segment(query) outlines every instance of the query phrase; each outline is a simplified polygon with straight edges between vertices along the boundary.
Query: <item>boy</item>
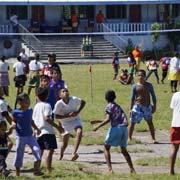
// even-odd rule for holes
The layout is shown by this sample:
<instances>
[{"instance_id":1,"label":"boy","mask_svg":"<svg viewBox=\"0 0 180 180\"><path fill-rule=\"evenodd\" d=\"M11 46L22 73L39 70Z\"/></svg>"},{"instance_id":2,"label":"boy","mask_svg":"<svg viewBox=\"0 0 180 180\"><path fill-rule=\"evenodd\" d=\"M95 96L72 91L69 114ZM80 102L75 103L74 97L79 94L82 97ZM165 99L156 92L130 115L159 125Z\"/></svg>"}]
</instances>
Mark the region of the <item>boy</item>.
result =
<instances>
[{"instance_id":1,"label":"boy","mask_svg":"<svg viewBox=\"0 0 180 180\"><path fill-rule=\"evenodd\" d=\"M77 153L78 148L81 141L82 135L82 123L79 114L84 107L86 103L85 101L79 98L72 96L73 97L69 97L69 92L67 88L62 88L60 91L60 98L61 98L55 105L55 107L53 111L55 115L55 118L60 119L60 121L65 132L62 135L62 142L59 160L60 160L63 158L64 152L68 144L70 133L73 129L76 130L76 139L74 143L74 147L71 160L74 161L79 157Z\"/></svg>"},{"instance_id":2,"label":"boy","mask_svg":"<svg viewBox=\"0 0 180 180\"><path fill-rule=\"evenodd\" d=\"M50 105L50 104L45 102L48 96L49 92L47 88L45 88L39 87L37 90L37 97L38 101L34 108L33 115L32 117L36 126L41 130L41 132L38 136L37 141L40 147L41 151L41 158L43 155L44 150L47 150L48 152L48 153L45 160L46 165L46 169L49 173L51 171L52 165L52 159L54 151L57 147L57 145L55 133L53 127L55 127L61 134L63 131L63 129L53 122L52 117L52 109Z\"/></svg>"},{"instance_id":3,"label":"boy","mask_svg":"<svg viewBox=\"0 0 180 180\"><path fill-rule=\"evenodd\" d=\"M139 78L137 83L133 85L132 89L131 98L130 113L131 123L129 129L129 140L132 140L132 136L134 129L136 123L140 123L140 121L144 118L148 125L151 135L152 139L152 143L157 143L155 139L155 134L154 125L152 119L152 115L156 110L156 96L152 84L148 82L146 82L146 72L143 70L139 70L138 72L138 76ZM153 105L151 105L150 97L152 97L152 99Z\"/></svg>"},{"instance_id":4,"label":"boy","mask_svg":"<svg viewBox=\"0 0 180 180\"><path fill-rule=\"evenodd\" d=\"M28 94L24 93L22 93L17 96L17 103L19 104L20 108L16 109L14 109L12 113L13 119L13 121L12 126L15 127L16 131L16 157L15 155L14 165L16 169L16 176L20 176L20 168L22 167L23 163L24 150L26 145L28 145L31 149L33 153L35 159L34 162L34 175L38 176L42 175L42 172L40 170L41 158L40 153L40 149L38 144L36 140L33 135L32 126L37 130L37 134L39 134L41 132L34 123L34 121L32 121L32 113L33 111L31 107L30 109L30 100Z\"/></svg>"},{"instance_id":5,"label":"boy","mask_svg":"<svg viewBox=\"0 0 180 180\"><path fill-rule=\"evenodd\" d=\"M104 148L104 153L108 167L109 172L113 172L112 168L110 150L111 146L119 146L121 147L121 151L127 162L129 166L130 170L131 173L135 172L131 159L131 158L126 148L127 144L128 134L127 126L128 124L128 120L124 112L120 106L114 102L114 101L116 97L115 92L112 90L108 90L105 94L105 98L108 103L105 110L106 114L106 118L99 120L91 121L91 124L100 123L98 126L93 129L93 131L96 131L97 130L101 127L105 125L110 122L111 124L111 126L106 136Z\"/></svg>"}]
</instances>

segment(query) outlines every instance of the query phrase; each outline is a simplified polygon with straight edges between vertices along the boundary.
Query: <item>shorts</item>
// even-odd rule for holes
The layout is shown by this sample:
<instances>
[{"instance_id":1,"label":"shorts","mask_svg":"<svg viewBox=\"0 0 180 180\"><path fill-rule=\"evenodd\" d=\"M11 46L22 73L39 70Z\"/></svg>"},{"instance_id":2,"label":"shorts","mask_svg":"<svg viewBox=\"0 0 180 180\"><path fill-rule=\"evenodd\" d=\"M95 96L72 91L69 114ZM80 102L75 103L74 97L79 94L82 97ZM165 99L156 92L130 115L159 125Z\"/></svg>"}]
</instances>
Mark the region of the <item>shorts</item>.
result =
<instances>
[{"instance_id":1,"label":"shorts","mask_svg":"<svg viewBox=\"0 0 180 180\"><path fill-rule=\"evenodd\" d=\"M18 75L20 76L16 76L14 77L15 87L17 87L17 88L25 86L25 81L27 80L26 75Z\"/></svg>"},{"instance_id":2,"label":"shorts","mask_svg":"<svg viewBox=\"0 0 180 180\"><path fill-rule=\"evenodd\" d=\"M127 146L128 134L127 126L118 126L116 127L111 127L108 132L105 139L105 143L106 145L115 146L125 147Z\"/></svg>"},{"instance_id":3,"label":"shorts","mask_svg":"<svg viewBox=\"0 0 180 180\"><path fill-rule=\"evenodd\" d=\"M136 104L135 104L132 109L131 115L130 120L131 118L131 122L136 123L140 123L143 118L146 120L144 121L148 121L152 119L152 107L151 105L147 106L140 106Z\"/></svg>"},{"instance_id":4,"label":"shorts","mask_svg":"<svg viewBox=\"0 0 180 180\"><path fill-rule=\"evenodd\" d=\"M82 123L80 119L81 118L77 118L71 121L68 121L64 120L66 121L61 120L60 123L61 121L62 127L63 127L65 132L61 135L64 135L69 134L71 131L79 127L82 128Z\"/></svg>"},{"instance_id":5,"label":"shorts","mask_svg":"<svg viewBox=\"0 0 180 180\"><path fill-rule=\"evenodd\" d=\"M129 69L129 74L133 75L134 73L134 68L135 70L134 66L130 66Z\"/></svg>"},{"instance_id":6,"label":"shorts","mask_svg":"<svg viewBox=\"0 0 180 180\"><path fill-rule=\"evenodd\" d=\"M38 75L37 77L37 72L35 71L30 71L29 78L30 76L29 81L29 85L27 86L32 87L39 87L40 82L39 77Z\"/></svg>"},{"instance_id":7,"label":"shorts","mask_svg":"<svg viewBox=\"0 0 180 180\"><path fill-rule=\"evenodd\" d=\"M57 143L55 134L43 134L43 135L37 138L37 141L39 145L41 150L45 150L44 149L48 150L53 149L57 149Z\"/></svg>"},{"instance_id":8,"label":"shorts","mask_svg":"<svg viewBox=\"0 0 180 180\"><path fill-rule=\"evenodd\" d=\"M115 66L114 69L114 74L117 75L118 74L118 70L119 70L118 66Z\"/></svg>"},{"instance_id":9,"label":"shorts","mask_svg":"<svg viewBox=\"0 0 180 180\"><path fill-rule=\"evenodd\" d=\"M171 143L176 144L180 144L180 127L171 127L170 132L170 139Z\"/></svg>"}]
</instances>

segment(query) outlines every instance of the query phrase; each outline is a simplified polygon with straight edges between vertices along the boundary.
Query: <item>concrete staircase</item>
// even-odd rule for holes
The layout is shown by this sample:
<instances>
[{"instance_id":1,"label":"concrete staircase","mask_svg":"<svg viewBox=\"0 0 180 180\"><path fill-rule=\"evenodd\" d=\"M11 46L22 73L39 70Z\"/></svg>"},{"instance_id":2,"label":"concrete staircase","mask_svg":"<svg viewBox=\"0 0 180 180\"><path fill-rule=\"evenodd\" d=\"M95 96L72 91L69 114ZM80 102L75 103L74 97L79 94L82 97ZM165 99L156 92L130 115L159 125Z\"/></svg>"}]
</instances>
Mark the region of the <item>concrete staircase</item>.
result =
<instances>
[{"instance_id":1,"label":"concrete staircase","mask_svg":"<svg viewBox=\"0 0 180 180\"><path fill-rule=\"evenodd\" d=\"M82 41L84 36L80 36L76 35L78 36L48 36L50 37L42 36L37 38L43 43L42 53L41 54L41 58L42 62L47 62L47 57L48 53L55 53L57 57L57 62L60 63L77 63L90 62L95 61L100 63L105 61L110 62L115 51L118 49L104 39L103 36L95 36L91 37L94 50L94 53L92 57L90 56L90 52L85 52L85 56L81 58L81 49Z\"/></svg>"}]
</instances>

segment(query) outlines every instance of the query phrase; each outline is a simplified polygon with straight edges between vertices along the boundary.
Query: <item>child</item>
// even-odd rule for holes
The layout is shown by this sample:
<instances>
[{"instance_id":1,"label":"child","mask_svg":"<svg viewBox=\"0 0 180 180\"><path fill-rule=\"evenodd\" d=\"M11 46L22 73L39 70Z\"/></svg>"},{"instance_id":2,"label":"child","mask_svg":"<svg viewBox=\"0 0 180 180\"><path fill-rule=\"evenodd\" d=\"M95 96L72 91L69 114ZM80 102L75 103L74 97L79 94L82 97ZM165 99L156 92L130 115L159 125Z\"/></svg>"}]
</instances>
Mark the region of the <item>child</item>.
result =
<instances>
[{"instance_id":1,"label":"child","mask_svg":"<svg viewBox=\"0 0 180 180\"><path fill-rule=\"evenodd\" d=\"M34 108L33 115L32 117L34 121L36 126L41 130L41 132L38 136L37 140L41 150L41 158L43 155L44 150L47 150L48 152L47 156L45 160L46 164L46 169L49 173L51 171L52 165L52 159L54 151L57 147L57 145L55 133L53 127L55 127L61 134L63 131L63 129L53 122L52 117L52 109L50 105L50 104L45 102L48 96L49 92L47 88L45 88L39 87L37 90L37 95L38 101Z\"/></svg>"},{"instance_id":2,"label":"child","mask_svg":"<svg viewBox=\"0 0 180 180\"><path fill-rule=\"evenodd\" d=\"M0 68L0 87L3 87L4 94L7 96L9 96L9 91L8 87L10 84L8 71L9 69L9 63L5 61L5 56L3 56L1 57Z\"/></svg>"},{"instance_id":3,"label":"child","mask_svg":"<svg viewBox=\"0 0 180 180\"><path fill-rule=\"evenodd\" d=\"M5 121L1 120L0 123L0 175L3 176L7 177L11 172L6 169L7 167L6 160L7 156L10 151L12 147L12 143L13 144L10 138L9 137L10 134L12 133L13 127L10 128L8 132L6 132L7 128L7 125Z\"/></svg>"},{"instance_id":4,"label":"child","mask_svg":"<svg viewBox=\"0 0 180 180\"><path fill-rule=\"evenodd\" d=\"M164 84L164 80L167 76L168 71L168 67L170 63L170 59L171 59L167 53L166 56L160 59L161 64L162 63L161 67L162 71L162 81L161 79L162 84Z\"/></svg>"},{"instance_id":5,"label":"child","mask_svg":"<svg viewBox=\"0 0 180 180\"><path fill-rule=\"evenodd\" d=\"M158 68L158 65L156 60L155 60L151 57L149 57L149 59L146 65L148 70L148 73L146 77L146 79L147 81L149 77L150 77L152 73L154 73L158 84L159 84Z\"/></svg>"},{"instance_id":6,"label":"child","mask_svg":"<svg viewBox=\"0 0 180 180\"><path fill-rule=\"evenodd\" d=\"M48 54L48 64L45 64L42 70L42 74L44 75L48 75L51 79L52 77L52 70L53 68L57 68L59 71L60 74L61 72L61 70L59 66L56 62L56 54L52 53L50 54Z\"/></svg>"},{"instance_id":7,"label":"child","mask_svg":"<svg viewBox=\"0 0 180 180\"><path fill-rule=\"evenodd\" d=\"M55 96L55 100L56 102L60 99L59 94L60 89L65 88L63 87L67 87L65 83L66 82L62 80L62 75L58 68L54 67L53 69L52 67L52 79L50 81L50 90L51 88L54 92Z\"/></svg>"},{"instance_id":8,"label":"child","mask_svg":"<svg viewBox=\"0 0 180 180\"><path fill-rule=\"evenodd\" d=\"M0 120L5 121L5 118L7 120L10 125L12 121L11 115L10 117L9 112L13 111L12 110L4 99L3 97L4 93L3 89L2 88L1 86L0 89Z\"/></svg>"},{"instance_id":9,"label":"child","mask_svg":"<svg viewBox=\"0 0 180 180\"><path fill-rule=\"evenodd\" d=\"M31 92L32 87L33 88L35 88L35 92L36 90L39 86L40 73L42 68L43 68L43 64L40 62L38 61L40 61L40 57L39 54L35 54L35 59L31 61L30 60L29 67L30 72L29 77L28 93L29 96Z\"/></svg>"},{"instance_id":10,"label":"child","mask_svg":"<svg viewBox=\"0 0 180 180\"><path fill-rule=\"evenodd\" d=\"M72 96L73 97L69 97L69 92L67 88L62 88L60 91L60 96L61 100L57 101L57 102L53 111L57 119L60 119L60 123L61 122L65 132L62 135L62 142L59 160L60 160L63 158L64 152L68 144L70 133L73 129L76 130L76 138L74 143L74 147L71 160L74 161L79 157L77 153L78 148L81 141L82 135L82 123L79 114L84 107L86 103L85 101L79 98Z\"/></svg>"},{"instance_id":11,"label":"child","mask_svg":"<svg viewBox=\"0 0 180 180\"><path fill-rule=\"evenodd\" d=\"M21 56L21 59L24 64L25 64L25 73L28 74L29 72L29 56L25 53L25 49L23 48L22 48L20 53L19 56Z\"/></svg>"},{"instance_id":12,"label":"child","mask_svg":"<svg viewBox=\"0 0 180 180\"><path fill-rule=\"evenodd\" d=\"M170 162L170 175L174 175L175 174L174 169L174 167L176 159L177 154L179 149L180 139L180 108L180 92L177 92L173 94L171 101L170 106L173 110L173 114L171 126L170 135L170 140L172 145L171 145Z\"/></svg>"},{"instance_id":13,"label":"child","mask_svg":"<svg viewBox=\"0 0 180 180\"><path fill-rule=\"evenodd\" d=\"M128 62L129 69L129 73L131 77L131 78L133 82L133 77L136 65L136 61L132 53L130 51L128 54L127 64Z\"/></svg>"},{"instance_id":14,"label":"child","mask_svg":"<svg viewBox=\"0 0 180 180\"><path fill-rule=\"evenodd\" d=\"M121 107L117 104L114 101L116 97L115 92L112 90L108 90L105 94L105 98L108 103L105 110L106 114L106 118L105 118L101 120L95 120L91 121L91 124L100 123L98 126L93 129L93 131L95 131L99 129L101 127L105 125L110 122L111 124L111 126L106 136L104 148L104 153L108 167L109 172L113 172L111 163L111 159L110 150L111 146L119 146L121 147L121 151L127 162L129 166L130 170L131 173L135 172L131 159L131 158L126 148L127 144L128 134L127 125L128 127L128 120L124 112Z\"/></svg>"},{"instance_id":15,"label":"child","mask_svg":"<svg viewBox=\"0 0 180 180\"><path fill-rule=\"evenodd\" d=\"M114 75L113 80L116 80L116 78L118 74L118 69L120 68L119 63L119 58L118 57L119 53L117 51L116 53L115 51L114 56L112 60L112 66L114 70Z\"/></svg>"},{"instance_id":16,"label":"child","mask_svg":"<svg viewBox=\"0 0 180 180\"><path fill-rule=\"evenodd\" d=\"M20 167L22 167L23 163L24 150L26 145L29 145L32 151L35 158L34 165L34 175L38 176L43 174L42 173L40 170L41 159L41 155L40 148L36 140L32 134L33 134L33 132L31 126L32 126L37 130L37 134L39 134L41 132L34 123L34 121L32 121L32 115L33 111L32 108L28 107L30 106L30 101L29 96L25 93L20 93L17 98L17 102L20 106L20 108L18 109L13 110L12 114L13 116L13 125L16 129L16 154L14 162L14 166L16 167L16 176L20 176Z\"/></svg>"},{"instance_id":17,"label":"child","mask_svg":"<svg viewBox=\"0 0 180 180\"><path fill-rule=\"evenodd\" d=\"M119 82L124 85L131 84L133 80L132 78L134 77L132 76L129 74L128 75L128 71L129 70L125 69L126 70L122 69L122 73L121 73L119 78Z\"/></svg>"},{"instance_id":18,"label":"child","mask_svg":"<svg viewBox=\"0 0 180 180\"><path fill-rule=\"evenodd\" d=\"M23 87L25 86L25 82L27 78L26 79L25 71L25 67L26 67L24 63L21 60L21 56L18 56L17 59L18 60L13 66L13 70L15 73L14 81L15 83L15 87L17 87L17 95L23 92ZM16 99L15 105L15 109L16 109L17 101Z\"/></svg>"}]
</instances>

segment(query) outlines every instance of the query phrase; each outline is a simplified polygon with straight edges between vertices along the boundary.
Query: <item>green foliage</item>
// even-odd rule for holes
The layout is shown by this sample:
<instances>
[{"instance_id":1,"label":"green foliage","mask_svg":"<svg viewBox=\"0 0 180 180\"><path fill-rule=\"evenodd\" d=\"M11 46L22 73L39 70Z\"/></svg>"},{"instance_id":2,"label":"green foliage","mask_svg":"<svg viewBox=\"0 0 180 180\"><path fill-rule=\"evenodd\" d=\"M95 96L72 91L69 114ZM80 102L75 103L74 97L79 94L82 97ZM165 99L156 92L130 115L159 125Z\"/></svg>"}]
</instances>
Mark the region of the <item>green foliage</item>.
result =
<instances>
[{"instance_id":1,"label":"green foliage","mask_svg":"<svg viewBox=\"0 0 180 180\"><path fill-rule=\"evenodd\" d=\"M178 32L167 32L167 36L169 40L170 46L172 51L176 50L179 43L180 37L180 31L176 31ZM177 23L172 23L168 25L168 29L180 29L180 21L177 21Z\"/></svg>"},{"instance_id":2,"label":"green foliage","mask_svg":"<svg viewBox=\"0 0 180 180\"><path fill-rule=\"evenodd\" d=\"M128 43L126 47L125 48L125 53L128 54L128 53L133 51L134 47L134 45L131 39L129 37L128 42Z\"/></svg>"},{"instance_id":3,"label":"green foliage","mask_svg":"<svg viewBox=\"0 0 180 180\"><path fill-rule=\"evenodd\" d=\"M153 43L157 42L158 39L160 34L159 32L153 32L152 35L152 41ZM160 30L161 30L161 25L157 23L155 23L151 25L151 31Z\"/></svg>"}]
</instances>

